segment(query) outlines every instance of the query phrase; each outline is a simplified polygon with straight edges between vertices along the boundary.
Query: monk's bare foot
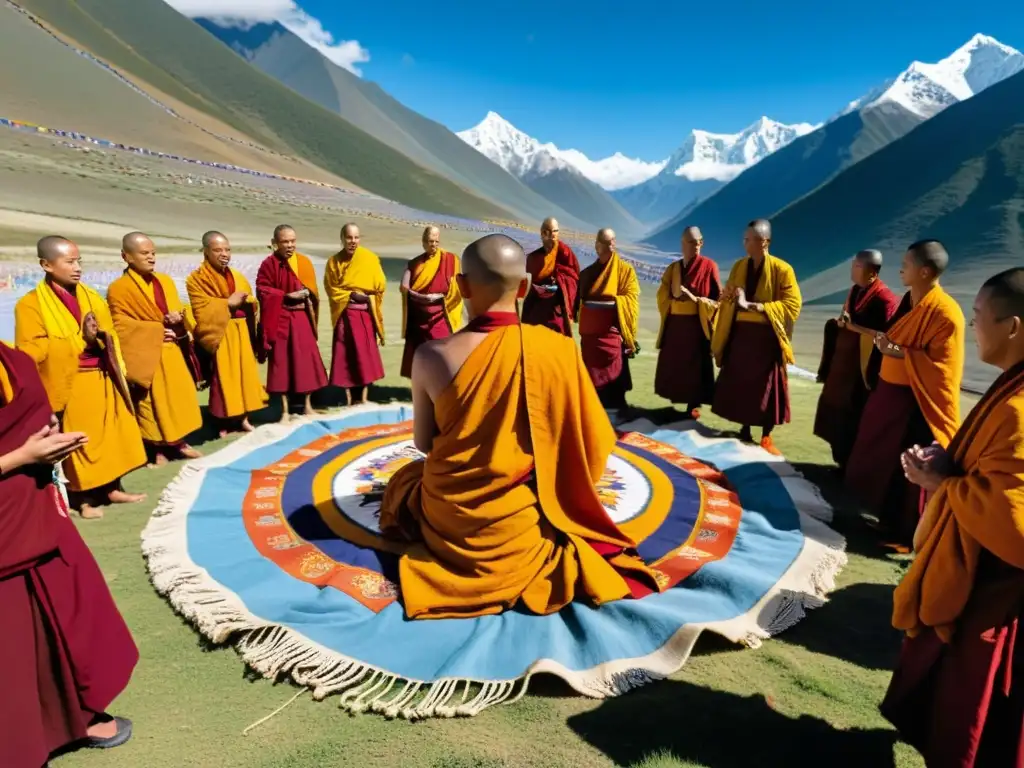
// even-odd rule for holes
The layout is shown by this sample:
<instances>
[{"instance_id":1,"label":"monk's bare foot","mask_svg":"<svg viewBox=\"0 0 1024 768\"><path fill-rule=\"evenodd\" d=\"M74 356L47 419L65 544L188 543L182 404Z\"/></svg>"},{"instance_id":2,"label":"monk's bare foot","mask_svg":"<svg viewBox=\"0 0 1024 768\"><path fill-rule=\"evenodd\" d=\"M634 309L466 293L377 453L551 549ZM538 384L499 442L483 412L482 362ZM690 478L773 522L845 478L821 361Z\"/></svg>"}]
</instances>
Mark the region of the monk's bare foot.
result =
<instances>
[{"instance_id":1,"label":"monk's bare foot","mask_svg":"<svg viewBox=\"0 0 1024 768\"><path fill-rule=\"evenodd\" d=\"M143 501L147 498L146 494L132 494L120 489L109 491L108 499L111 504L128 504L137 503Z\"/></svg>"},{"instance_id":2,"label":"monk's bare foot","mask_svg":"<svg viewBox=\"0 0 1024 768\"><path fill-rule=\"evenodd\" d=\"M241 423L240 427L242 431L247 433L252 432L256 429L250 422L248 418L244 418Z\"/></svg>"},{"instance_id":3,"label":"monk's bare foot","mask_svg":"<svg viewBox=\"0 0 1024 768\"><path fill-rule=\"evenodd\" d=\"M290 413L282 413L278 423L283 424L287 424L290 420Z\"/></svg>"},{"instance_id":4,"label":"monk's bare foot","mask_svg":"<svg viewBox=\"0 0 1024 768\"><path fill-rule=\"evenodd\" d=\"M305 416L313 416L317 415L316 409L310 406L310 407L305 408L303 412Z\"/></svg>"},{"instance_id":5,"label":"monk's bare foot","mask_svg":"<svg viewBox=\"0 0 1024 768\"><path fill-rule=\"evenodd\" d=\"M229 430L225 429L221 429L218 434L221 439L228 437L231 433Z\"/></svg>"},{"instance_id":6,"label":"monk's bare foot","mask_svg":"<svg viewBox=\"0 0 1024 768\"><path fill-rule=\"evenodd\" d=\"M195 459L200 458L204 455L200 451L187 444L182 444L179 449L182 458L187 459Z\"/></svg>"},{"instance_id":7,"label":"monk's bare foot","mask_svg":"<svg viewBox=\"0 0 1024 768\"><path fill-rule=\"evenodd\" d=\"M84 519L101 519L104 515L103 510L90 504L82 504L80 508L80 516Z\"/></svg>"},{"instance_id":8,"label":"monk's bare foot","mask_svg":"<svg viewBox=\"0 0 1024 768\"><path fill-rule=\"evenodd\" d=\"M701 412L699 408L692 408L689 412L689 417L695 421L699 421L701 416Z\"/></svg>"},{"instance_id":9,"label":"monk's bare foot","mask_svg":"<svg viewBox=\"0 0 1024 768\"><path fill-rule=\"evenodd\" d=\"M167 465L169 462L168 458L162 453L155 453L154 461L152 466L157 467L161 467Z\"/></svg>"},{"instance_id":10,"label":"monk's bare foot","mask_svg":"<svg viewBox=\"0 0 1024 768\"><path fill-rule=\"evenodd\" d=\"M91 738L106 739L112 738L117 732L117 723L113 720L106 721L93 724L87 728L87 736Z\"/></svg>"}]
</instances>

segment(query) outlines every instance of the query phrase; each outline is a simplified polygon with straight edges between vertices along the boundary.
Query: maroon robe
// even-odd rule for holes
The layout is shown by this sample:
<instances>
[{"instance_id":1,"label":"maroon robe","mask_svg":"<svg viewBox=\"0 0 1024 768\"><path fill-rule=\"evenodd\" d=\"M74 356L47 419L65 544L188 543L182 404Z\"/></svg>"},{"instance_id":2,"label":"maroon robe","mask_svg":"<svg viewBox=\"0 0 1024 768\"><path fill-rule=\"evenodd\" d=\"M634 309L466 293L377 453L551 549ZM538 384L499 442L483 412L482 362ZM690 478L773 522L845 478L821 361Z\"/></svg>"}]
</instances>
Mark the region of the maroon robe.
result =
<instances>
[{"instance_id":1,"label":"maroon robe","mask_svg":"<svg viewBox=\"0 0 1024 768\"><path fill-rule=\"evenodd\" d=\"M52 467L34 464L0 477L0 614L4 617L0 637L0 657L8 660L0 697L0 720L4 725L0 748L0 764L6 768L37 768L45 763L50 753L85 737L94 715L103 713L128 684L139 653L99 568L66 511L52 480ZM14 390L13 400L0 408L0 456L16 449L51 420L51 411L34 363L27 355L0 344L0 362L9 374Z\"/></svg>"},{"instance_id":2,"label":"maroon robe","mask_svg":"<svg viewBox=\"0 0 1024 768\"><path fill-rule=\"evenodd\" d=\"M262 262L256 278L256 291L260 306L260 324L258 358L268 361L267 393L286 395L292 394L305 395L323 388L327 383L326 371L318 345L315 324L317 300L311 287L309 298L299 302L288 301L286 295L306 288L285 259L273 253Z\"/></svg>"},{"instance_id":3,"label":"maroon robe","mask_svg":"<svg viewBox=\"0 0 1024 768\"><path fill-rule=\"evenodd\" d=\"M547 252L543 246L530 253L527 258L527 270L531 276L531 287L523 302L522 313L523 324L543 325L566 336L572 336L571 326L580 277L580 267L576 256L570 247L559 240L554 269L549 275L541 276ZM558 288L554 294L541 294L532 289L533 285L553 286Z\"/></svg>"},{"instance_id":4,"label":"maroon robe","mask_svg":"<svg viewBox=\"0 0 1024 768\"><path fill-rule=\"evenodd\" d=\"M719 417L747 427L769 428L789 422L791 417L787 372L778 338L769 323L737 322L733 325L723 357L722 366L716 383L712 411ZM753 297L764 265L757 269L748 265L745 292L746 297Z\"/></svg>"},{"instance_id":5,"label":"maroon robe","mask_svg":"<svg viewBox=\"0 0 1024 768\"><path fill-rule=\"evenodd\" d=\"M870 391L876 386L882 356L876 349L872 352L867 372L867 382L861 366L861 335L848 329L840 328L833 318L826 323L825 338L818 378L824 385L818 402L814 425L814 434L830 444L834 461L841 467L845 466L854 442L863 409ZM866 288L853 285L844 307L853 324L875 331L886 331L890 326L901 300L879 278Z\"/></svg>"},{"instance_id":6,"label":"maroon robe","mask_svg":"<svg viewBox=\"0 0 1024 768\"><path fill-rule=\"evenodd\" d=\"M334 331L330 384L335 387L348 388L363 388L383 378L385 374L379 348L371 310L368 304L358 304L351 300L340 316Z\"/></svg>"},{"instance_id":7,"label":"maroon robe","mask_svg":"<svg viewBox=\"0 0 1024 768\"><path fill-rule=\"evenodd\" d=\"M698 315L669 315L665 318L655 376L655 394L674 403L682 403L692 408L712 402L714 391L714 365L710 342L704 332ZM718 266L712 259L699 254L686 266L681 259L682 272L681 284L696 296L718 301L721 293L721 289Z\"/></svg>"},{"instance_id":8,"label":"maroon robe","mask_svg":"<svg viewBox=\"0 0 1024 768\"><path fill-rule=\"evenodd\" d=\"M442 302L431 304L422 304L407 298L405 340L400 375L405 378L411 378L412 364L416 349L425 342L451 335L452 331ZM449 252L443 252L440 263L432 281L422 293L447 295L451 282L455 277L455 256ZM411 274L429 256L425 253L409 261L408 268Z\"/></svg>"},{"instance_id":9,"label":"maroon robe","mask_svg":"<svg viewBox=\"0 0 1024 768\"><path fill-rule=\"evenodd\" d=\"M600 261L596 261L581 272L575 309L580 319L581 355L601 402L606 408L617 409L626 407L626 393L633 389L629 361L619 327L617 306L599 307L588 306L585 313L581 311L583 303L587 302L592 285L605 267Z\"/></svg>"}]
</instances>

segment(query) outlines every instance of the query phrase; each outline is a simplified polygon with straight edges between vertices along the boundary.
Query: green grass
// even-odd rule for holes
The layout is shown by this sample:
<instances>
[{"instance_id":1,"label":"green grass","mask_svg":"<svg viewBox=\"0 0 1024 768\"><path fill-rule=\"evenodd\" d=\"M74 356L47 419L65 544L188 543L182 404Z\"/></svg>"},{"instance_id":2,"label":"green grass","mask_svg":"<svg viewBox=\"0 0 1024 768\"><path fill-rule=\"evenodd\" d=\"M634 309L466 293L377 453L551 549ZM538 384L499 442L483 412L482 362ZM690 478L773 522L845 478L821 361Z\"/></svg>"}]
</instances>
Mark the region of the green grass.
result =
<instances>
[{"instance_id":1,"label":"green grass","mask_svg":"<svg viewBox=\"0 0 1024 768\"><path fill-rule=\"evenodd\" d=\"M818 386L792 380L793 423L777 430L777 442L794 464L821 485L837 507L835 527L847 535L850 560L829 603L757 650L741 649L707 634L688 663L677 675L618 698L601 701L579 697L554 678L536 678L528 696L516 704L496 707L472 719L389 721L375 715L349 716L330 699L315 704L307 692L269 721L242 737L243 729L283 705L300 689L252 677L230 647L214 648L178 617L149 584L138 537L162 487L178 472L178 466L135 472L126 486L151 494L148 503L110 510L104 520L80 525L139 644L142 659L131 684L112 709L135 720L135 736L127 746L107 753L75 753L54 762L58 768L159 768L184 765L235 768L322 766L437 768L552 768L620 766L639 768L824 765L922 766L914 751L899 742L877 712L901 639L890 627L891 593L906 560L885 555L856 512L845 505L830 480L826 446L810 435ZM388 377L376 391L387 397L407 397L406 383L397 376L401 350L396 283L391 282L385 305L386 325L392 341L383 351ZM642 355L635 361L633 405L654 409L666 405L653 395L654 333L648 322L641 332ZM401 261L384 261L393 282L402 269ZM653 293L646 293L642 312L653 318ZM225 443L217 440L201 446L208 454ZM707 419L710 426L728 428L714 417Z\"/></svg>"}]
</instances>

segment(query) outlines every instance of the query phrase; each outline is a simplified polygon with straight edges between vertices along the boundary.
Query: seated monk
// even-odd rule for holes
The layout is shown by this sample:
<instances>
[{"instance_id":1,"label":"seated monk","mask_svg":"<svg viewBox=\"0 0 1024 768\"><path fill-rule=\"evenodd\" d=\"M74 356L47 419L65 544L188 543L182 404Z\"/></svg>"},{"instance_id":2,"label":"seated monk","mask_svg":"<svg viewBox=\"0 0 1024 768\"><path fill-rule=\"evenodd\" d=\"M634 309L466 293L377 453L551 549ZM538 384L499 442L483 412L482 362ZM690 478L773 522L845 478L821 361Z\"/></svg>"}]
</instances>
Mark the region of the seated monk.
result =
<instances>
[{"instance_id":1,"label":"seated monk","mask_svg":"<svg viewBox=\"0 0 1024 768\"><path fill-rule=\"evenodd\" d=\"M381 347L385 342L382 307L382 299L387 284L378 255L360 245L360 230L355 224L347 224L341 230L343 249L330 258L325 269L324 282L325 293L329 301L332 326L334 330L330 384L345 389L347 405L353 405L352 389L360 389L360 402L368 403L368 386L385 376L378 342Z\"/></svg>"},{"instance_id":2,"label":"seated monk","mask_svg":"<svg viewBox=\"0 0 1024 768\"><path fill-rule=\"evenodd\" d=\"M401 289L403 312L402 331L405 342L400 373L402 377L411 378L412 363L415 352L421 344L429 340L446 337L461 328L463 304L455 276L460 272L460 264L457 256L440 248L440 228L429 225L423 232L422 243L424 250L422 254L409 261L401 282Z\"/></svg>"},{"instance_id":3,"label":"seated monk","mask_svg":"<svg viewBox=\"0 0 1024 768\"><path fill-rule=\"evenodd\" d=\"M129 631L115 605L102 574L67 512L54 480L54 464L88 444L88 437L80 432L60 432L34 361L27 355L0 342L0 612L4 629L0 633L0 656L6 660L0 704L3 738L0 742L0 764L6 768L38 768L46 763L51 753L74 746L108 748L125 743L131 737L131 722L104 713L128 684L139 655Z\"/></svg>"},{"instance_id":4,"label":"seated monk","mask_svg":"<svg viewBox=\"0 0 1024 768\"><path fill-rule=\"evenodd\" d=\"M172 278L156 272L156 248L151 239L141 232L132 232L122 239L122 257L127 265L124 275L109 285L107 297L114 325L121 343L126 368L125 375L132 388L137 419L143 439L156 465L162 465L175 458L197 459L202 454L187 444L186 437L202 428L202 418L196 388L201 376L191 337L187 330L182 305Z\"/></svg>"},{"instance_id":5,"label":"seated monk","mask_svg":"<svg viewBox=\"0 0 1024 768\"><path fill-rule=\"evenodd\" d=\"M268 360L267 392L280 396L282 408L281 422L289 420L289 395L304 396L304 414L310 416L316 414L311 401L312 393L326 386L327 376L317 341L319 312L319 298L315 271L310 259L296 250L297 238L295 230L286 224L275 227L272 242L273 252L262 263L257 273L256 288L260 309L259 357Z\"/></svg>"},{"instance_id":6,"label":"seated monk","mask_svg":"<svg viewBox=\"0 0 1024 768\"><path fill-rule=\"evenodd\" d=\"M422 345L413 362L414 442L427 458L402 467L387 484L379 521L385 534L414 542L400 559L399 574L406 614L411 618L469 617L500 613L520 602L535 614L552 614L578 597L598 604L658 589L653 575L635 555L635 544L618 530L601 504L595 489L617 437L602 409L571 339L541 327L518 324L517 301L528 289L524 251L514 240L498 234L480 239L465 249L459 289L469 304L470 323L453 336Z\"/></svg>"},{"instance_id":7,"label":"seated monk","mask_svg":"<svg viewBox=\"0 0 1024 768\"><path fill-rule=\"evenodd\" d=\"M990 278L981 288L974 303L972 323L981 360L1003 371L944 448L914 446L901 457L905 477L931 496L913 538L916 556L894 594L893 626L906 633L900 660L880 710L905 740L919 750L929 767L990 768L1020 766L1024 749L1024 643L1019 634L1024 607L1024 268L1013 268Z\"/></svg>"},{"instance_id":8,"label":"seated monk","mask_svg":"<svg viewBox=\"0 0 1024 768\"><path fill-rule=\"evenodd\" d=\"M751 443L753 426L760 426L762 431L760 446L771 454L780 455L771 438L773 427L790 422L790 407L787 366L795 362L791 341L795 323L801 311L802 300L795 273L789 264L770 254L771 226L769 220L759 219L749 223L744 235L744 246L747 256L734 264L722 296L712 342L712 351L720 370L714 397L713 412L723 418L741 424L740 439Z\"/></svg>"},{"instance_id":9,"label":"seated monk","mask_svg":"<svg viewBox=\"0 0 1024 768\"><path fill-rule=\"evenodd\" d=\"M104 513L97 507L110 503L134 503L146 499L144 494L129 494L120 486L123 476L147 463L146 452L134 413L119 342L107 304L101 296L81 282L81 266L78 246L63 237L52 236L41 239L36 248L46 278L15 306L15 345L35 360L53 411L60 416L65 431L86 433L90 441L71 454L63 465L70 489L83 518L99 518Z\"/></svg>"},{"instance_id":10,"label":"seated monk","mask_svg":"<svg viewBox=\"0 0 1024 768\"><path fill-rule=\"evenodd\" d=\"M219 433L224 436L230 431L254 431L248 415L263 408L268 403L255 353L258 303L245 276L230 266L232 248L227 238L219 232L209 231L202 238L204 263L185 280L195 324L195 339L212 359L209 402L210 414L224 426Z\"/></svg>"},{"instance_id":11,"label":"seated monk","mask_svg":"<svg viewBox=\"0 0 1024 768\"><path fill-rule=\"evenodd\" d=\"M884 333L876 333L876 346L883 356L877 385L868 397L845 472L845 484L879 519L880 525L903 548L909 546L919 519L920 490L907 483L899 466L902 453L915 444L948 446L960 423L960 390L963 372L965 320L959 305L939 286L939 279L950 259L941 242L926 239L910 246L903 259L901 273L902 283L909 288L911 308Z\"/></svg>"},{"instance_id":12,"label":"seated monk","mask_svg":"<svg viewBox=\"0 0 1024 768\"><path fill-rule=\"evenodd\" d=\"M603 405L610 409L622 410L626 408L626 393L633 388L628 360L640 352L637 338L639 319L639 285L634 267L620 257L616 249L616 234L608 228L598 231L595 246L598 256L596 261L581 272L576 308L581 339L582 358Z\"/></svg>"},{"instance_id":13,"label":"seated monk","mask_svg":"<svg viewBox=\"0 0 1024 768\"><path fill-rule=\"evenodd\" d=\"M686 404L688 415L695 419L700 417L700 405L712 402L714 391L714 365L710 346L721 289L717 263L701 254L703 238L698 227L691 226L682 231L682 258L665 269L657 296L661 325L656 346L659 351L655 377L655 393L675 404Z\"/></svg>"},{"instance_id":14,"label":"seated monk","mask_svg":"<svg viewBox=\"0 0 1024 768\"><path fill-rule=\"evenodd\" d=\"M874 343L875 335L888 329L900 306L900 300L881 280L879 274L883 261L881 251L870 249L858 252L854 257L850 272L853 283L839 318L827 321L818 381L824 384L817 406L813 433L830 444L833 458L840 469L844 468L854 441L868 393L875 387L882 358Z\"/></svg>"},{"instance_id":15,"label":"seated monk","mask_svg":"<svg viewBox=\"0 0 1024 768\"><path fill-rule=\"evenodd\" d=\"M580 272L578 260L571 248L559 239L559 225L556 219L548 218L542 223L540 233L542 246L527 256L527 270L531 278L531 287L522 304L522 322L526 324L542 325L565 335L571 336Z\"/></svg>"}]
</instances>

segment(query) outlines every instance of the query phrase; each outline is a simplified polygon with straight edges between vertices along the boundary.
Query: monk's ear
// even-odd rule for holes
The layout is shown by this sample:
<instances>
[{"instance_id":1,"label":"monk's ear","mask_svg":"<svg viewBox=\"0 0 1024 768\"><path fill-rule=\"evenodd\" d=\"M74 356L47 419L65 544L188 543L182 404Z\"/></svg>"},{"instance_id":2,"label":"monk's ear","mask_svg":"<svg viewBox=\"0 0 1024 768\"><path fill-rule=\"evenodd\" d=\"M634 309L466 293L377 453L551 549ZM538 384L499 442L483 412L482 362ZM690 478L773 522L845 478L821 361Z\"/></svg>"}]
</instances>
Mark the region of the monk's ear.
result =
<instances>
[{"instance_id":1,"label":"monk's ear","mask_svg":"<svg viewBox=\"0 0 1024 768\"><path fill-rule=\"evenodd\" d=\"M1015 339L1020 336L1022 328L1022 318L1015 316L1012 319L1009 335L1010 339Z\"/></svg>"},{"instance_id":2,"label":"monk's ear","mask_svg":"<svg viewBox=\"0 0 1024 768\"><path fill-rule=\"evenodd\" d=\"M39 260L40 265L44 272L49 273L53 271L52 265L48 261L44 259Z\"/></svg>"}]
</instances>

